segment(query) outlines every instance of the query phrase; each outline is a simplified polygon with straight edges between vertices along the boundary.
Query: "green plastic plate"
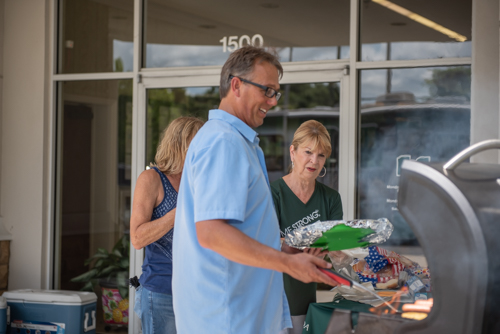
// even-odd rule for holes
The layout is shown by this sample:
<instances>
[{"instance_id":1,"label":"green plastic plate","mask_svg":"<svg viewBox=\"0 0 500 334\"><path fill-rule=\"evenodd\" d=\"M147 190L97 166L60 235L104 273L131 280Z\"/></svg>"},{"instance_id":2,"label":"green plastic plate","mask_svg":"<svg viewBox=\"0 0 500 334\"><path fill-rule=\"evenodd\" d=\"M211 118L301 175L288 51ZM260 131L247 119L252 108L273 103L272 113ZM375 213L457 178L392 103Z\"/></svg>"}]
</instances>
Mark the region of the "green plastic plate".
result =
<instances>
[{"instance_id":1,"label":"green plastic plate","mask_svg":"<svg viewBox=\"0 0 500 334\"><path fill-rule=\"evenodd\" d=\"M370 244L367 242L360 242L363 238L371 234L375 233L372 229L368 228L354 228L347 226L343 224L339 224L324 233L315 243L310 246L312 248L321 248L330 251L335 251L354 248L359 247L364 247Z\"/></svg>"}]
</instances>

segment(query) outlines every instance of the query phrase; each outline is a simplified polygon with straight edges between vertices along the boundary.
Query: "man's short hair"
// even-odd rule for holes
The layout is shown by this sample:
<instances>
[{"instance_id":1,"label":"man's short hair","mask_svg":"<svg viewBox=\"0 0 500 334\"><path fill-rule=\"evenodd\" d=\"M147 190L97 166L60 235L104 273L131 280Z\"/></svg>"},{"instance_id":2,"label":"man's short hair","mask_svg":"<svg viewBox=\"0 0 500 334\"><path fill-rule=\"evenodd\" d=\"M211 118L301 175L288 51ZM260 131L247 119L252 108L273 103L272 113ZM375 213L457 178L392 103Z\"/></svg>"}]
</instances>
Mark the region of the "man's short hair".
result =
<instances>
[{"instance_id":1,"label":"man's short hair","mask_svg":"<svg viewBox=\"0 0 500 334\"><path fill-rule=\"evenodd\" d=\"M230 87L230 82L229 75L244 77L253 71L255 64L259 64L263 62L267 62L273 65L277 68L280 79L283 74L283 69L279 61L279 57L276 53L268 51L262 48L249 45L247 45L231 53L231 54L225 63L221 71L220 86L219 90L221 100L228 94ZM250 80L252 78L245 78Z\"/></svg>"}]
</instances>

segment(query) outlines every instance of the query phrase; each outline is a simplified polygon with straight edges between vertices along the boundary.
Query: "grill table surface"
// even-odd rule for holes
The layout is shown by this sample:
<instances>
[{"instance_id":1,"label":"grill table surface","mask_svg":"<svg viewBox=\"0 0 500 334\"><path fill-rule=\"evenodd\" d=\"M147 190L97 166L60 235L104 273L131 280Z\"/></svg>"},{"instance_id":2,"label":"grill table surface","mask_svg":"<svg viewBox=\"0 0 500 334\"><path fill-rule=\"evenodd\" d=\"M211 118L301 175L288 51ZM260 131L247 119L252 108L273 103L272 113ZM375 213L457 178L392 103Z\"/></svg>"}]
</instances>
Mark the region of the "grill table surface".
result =
<instances>
[{"instance_id":1,"label":"grill table surface","mask_svg":"<svg viewBox=\"0 0 500 334\"><path fill-rule=\"evenodd\" d=\"M401 318L400 315L386 315L382 316L374 315L368 310L373 307L371 305L345 299L341 299L336 301L324 303L311 303L309 306L302 334L326 334L330 320L335 321L336 313L342 314L341 316L342 320L338 323L334 323L332 327L337 327L337 331L328 331L328 333L351 333L351 320L353 326L357 327L358 319L363 316L360 314L393 320L394 324L398 325L403 322L415 321ZM356 328L356 333L359 333L358 329ZM401 309L402 302L401 304L399 309ZM347 321L347 324L343 323ZM343 328L347 326L349 328Z\"/></svg>"}]
</instances>

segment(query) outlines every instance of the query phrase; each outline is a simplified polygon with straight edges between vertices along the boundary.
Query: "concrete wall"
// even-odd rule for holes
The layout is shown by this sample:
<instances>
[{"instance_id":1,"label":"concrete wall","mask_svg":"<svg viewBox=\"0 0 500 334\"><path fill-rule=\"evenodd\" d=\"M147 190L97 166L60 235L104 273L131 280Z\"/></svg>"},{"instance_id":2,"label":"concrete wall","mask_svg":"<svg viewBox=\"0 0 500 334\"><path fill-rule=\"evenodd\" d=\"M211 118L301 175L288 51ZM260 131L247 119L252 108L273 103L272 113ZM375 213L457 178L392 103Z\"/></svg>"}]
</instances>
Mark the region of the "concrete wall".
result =
<instances>
[{"instance_id":1,"label":"concrete wall","mask_svg":"<svg viewBox=\"0 0 500 334\"><path fill-rule=\"evenodd\" d=\"M500 79L499 53L499 0L473 0L472 41L473 45L472 62L471 107L471 143L473 144L488 139L500 139L500 134L499 130L500 126L499 99L500 87L499 83ZM493 163L500 163L500 150L491 150L474 156L471 160L476 162Z\"/></svg>"},{"instance_id":2,"label":"concrete wall","mask_svg":"<svg viewBox=\"0 0 500 334\"><path fill-rule=\"evenodd\" d=\"M42 288L42 275L46 265L44 261L43 252L44 200L44 156L48 153L44 146L45 101L46 67L46 1L36 0L4 0L3 86L1 134L0 189L0 212L6 229L12 233L9 282L9 289L30 288Z\"/></svg>"}]
</instances>

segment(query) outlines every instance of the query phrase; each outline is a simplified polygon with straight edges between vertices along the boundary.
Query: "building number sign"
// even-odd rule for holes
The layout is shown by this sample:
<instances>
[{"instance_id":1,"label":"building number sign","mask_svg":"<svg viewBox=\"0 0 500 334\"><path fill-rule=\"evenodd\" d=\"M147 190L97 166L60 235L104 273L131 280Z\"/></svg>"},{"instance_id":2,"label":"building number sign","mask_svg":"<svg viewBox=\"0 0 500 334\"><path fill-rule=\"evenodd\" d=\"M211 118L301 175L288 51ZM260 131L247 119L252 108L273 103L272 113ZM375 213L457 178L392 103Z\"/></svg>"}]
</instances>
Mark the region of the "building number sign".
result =
<instances>
[{"instance_id":1,"label":"building number sign","mask_svg":"<svg viewBox=\"0 0 500 334\"><path fill-rule=\"evenodd\" d=\"M264 45L264 41L262 35L258 34L254 34L251 38L247 35L243 35L239 37L237 36L225 36L218 42L222 43L223 52L232 52L239 48L250 44L254 46L263 47Z\"/></svg>"}]
</instances>

